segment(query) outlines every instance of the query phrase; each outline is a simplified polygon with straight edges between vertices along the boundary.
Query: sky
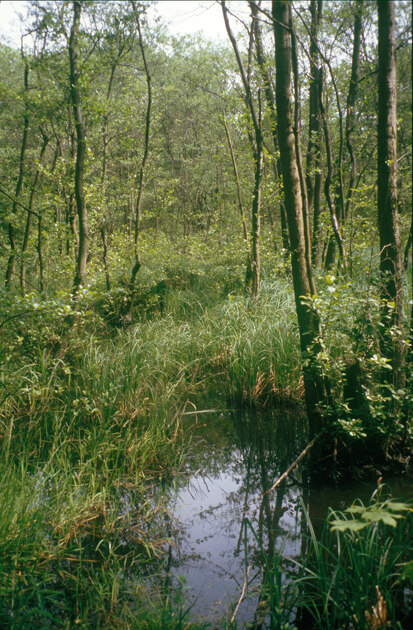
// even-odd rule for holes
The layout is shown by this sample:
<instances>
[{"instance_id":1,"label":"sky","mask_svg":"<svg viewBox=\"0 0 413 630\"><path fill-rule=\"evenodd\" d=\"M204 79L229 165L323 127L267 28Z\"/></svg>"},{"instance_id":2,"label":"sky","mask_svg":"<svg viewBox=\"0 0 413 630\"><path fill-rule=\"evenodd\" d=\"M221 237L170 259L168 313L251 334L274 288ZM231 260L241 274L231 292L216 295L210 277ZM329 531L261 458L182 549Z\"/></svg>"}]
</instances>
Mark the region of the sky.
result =
<instances>
[{"instance_id":1,"label":"sky","mask_svg":"<svg viewBox=\"0 0 413 630\"><path fill-rule=\"evenodd\" d=\"M167 24L171 33L175 35L202 32L204 36L217 42L227 40L227 36L220 6L213 0L208 1L196 0L159 0L157 6L159 13ZM26 0L0 0L0 40L9 45L20 46L20 23L16 13L25 13ZM235 7L247 16L249 13L247 1L229 2L230 8Z\"/></svg>"}]
</instances>

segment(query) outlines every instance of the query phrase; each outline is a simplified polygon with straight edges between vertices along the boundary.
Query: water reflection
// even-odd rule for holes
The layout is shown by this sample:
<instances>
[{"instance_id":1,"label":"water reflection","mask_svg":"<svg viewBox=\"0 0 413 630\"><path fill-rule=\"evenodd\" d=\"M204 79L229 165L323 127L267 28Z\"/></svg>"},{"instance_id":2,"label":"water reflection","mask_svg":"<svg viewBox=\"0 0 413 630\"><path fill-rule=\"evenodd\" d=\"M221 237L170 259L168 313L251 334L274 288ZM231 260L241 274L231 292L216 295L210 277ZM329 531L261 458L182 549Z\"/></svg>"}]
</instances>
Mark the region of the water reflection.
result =
<instances>
[{"instance_id":1,"label":"water reflection","mask_svg":"<svg viewBox=\"0 0 413 630\"><path fill-rule=\"evenodd\" d=\"M169 545L166 578L167 586L174 588L184 583L183 593L192 620L206 621L219 628L236 614L238 627L271 628L266 591L262 587L274 564L282 558L280 577L282 581L282 608L285 621L293 621L298 611L292 608L296 601L293 591L289 602L289 590L294 588L285 575L294 572L294 560L306 556L308 541L307 522L300 507L303 501L317 531L321 530L328 508L345 509L358 497L367 502L375 487L375 481L353 484L337 488L330 486L309 489L305 479L305 466L298 468L274 491L270 490L275 482L307 444L307 433L304 419L298 413L275 411L270 414L248 415L215 414L192 423L193 442L192 456L174 488L169 490L166 497L170 516L169 535L173 542ZM404 497L412 491L411 480L397 479L391 483L394 496Z\"/></svg>"},{"instance_id":2,"label":"water reflection","mask_svg":"<svg viewBox=\"0 0 413 630\"><path fill-rule=\"evenodd\" d=\"M306 479L305 463L290 474L287 480L273 491L273 484L295 459L307 443L306 422L298 413L275 411L269 414L234 416L230 414L213 415L192 425L193 443L192 454L186 469L179 477L173 490L166 491L169 514L169 536L173 542L169 545L165 581L169 589L184 584L183 593L191 621L207 621L215 628L222 628L235 614L238 627L272 628L269 613L267 580L274 566L281 566L278 575L283 585L271 583L272 608L277 608L277 587L282 595L281 607L284 622L295 621L307 627L301 618L301 612L294 608L297 601L294 585L286 577L296 571L294 561L306 557L309 537L307 520L300 506L304 503L317 535L322 529L328 507L345 510L357 497L367 502L375 488L377 482L345 484L339 488L332 486L309 488ZM390 482L395 498L412 495L412 481L399 478Z\"/></svg>"},{"instance_id":3,"label":"water reflection","mask_svg":"<svg viewBox=\"0 0 413 630\"><path fill-rule=\"evenodd\" d=\"M174 542L170 550L169 570L172 582L179 578L185 580L187 602L192 606L190 618L209 621L216 627L225 618L229 620L242 593L247 569L248 575L246 593L237 610L236 617L238 623L250 622L265 613L265 605L260 600L260 587L264 579L265 561L271 563L275 551L283 550L283 554L291 558L300 555L300 525L297 516L298 497L301 493L301 471L275 491L267 492L303 447L306 433L303 419L294 413L280 412L264 416L246 416L237 419L226 415L212 417L202 426L193 426L195 445L191 469L199 471L192 475L187 470L187 480L169 496L173 524Z\"/></svg>"}]
</instances>

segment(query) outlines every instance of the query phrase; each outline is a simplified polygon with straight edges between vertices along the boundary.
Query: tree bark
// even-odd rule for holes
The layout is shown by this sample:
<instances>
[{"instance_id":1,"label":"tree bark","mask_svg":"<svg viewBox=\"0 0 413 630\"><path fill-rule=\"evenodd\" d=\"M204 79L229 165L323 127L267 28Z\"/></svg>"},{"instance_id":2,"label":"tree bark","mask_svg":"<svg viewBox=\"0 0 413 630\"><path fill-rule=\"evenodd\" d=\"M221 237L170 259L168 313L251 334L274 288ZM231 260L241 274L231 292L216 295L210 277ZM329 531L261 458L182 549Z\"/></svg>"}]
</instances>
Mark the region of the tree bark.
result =
<instances>
[{"instance_id":1,"label":"tree bark","mask_svg":"<svg viewBox=\"0 0 413 630\"><path fill-rule=\"evenodd\" d=\"M100 229L101 236L103 248L103 261L105 274L106 286L108 291L112 290L111 289L111 285L109 268L108 257L108 247L107 240L106 227L104 223Z\"/></svg>"},{"instance_id":2,"label":"tree bark","mask_svg":"<svg viewBox=\"0 0 413 630\"><path fill-rule=\"evenodd\" d=\"M324 188L326 198L330 213L334 237L335 237L338 246L345 271L347 271L348 266L346 250L340 227L339 219L337 215L334 197L331 193L331 185L333 181L334 173L334 166L332 152L332 146L327 114L323 100L323 96L321 92L320 97L320 110L322 117L325 140L327 163L327 173ZM329 249L332 247L331 240L329 244Z\"/></svg>"},{"instance_id":3,"label":"tree bark","mask_svg":"<svg viewBox=\"0 0 413 630\"><path fill-rule=\"evenodd\" d=\"M273 164L275 181L278 181L280 170L281 172L280 159L275 159L278 152L277 125L277 120L274 89L268 70L268 63L265 56L261 33L260 22L258 18L258 8L255 2L250 0L249 3L253 19L252 24L252 29L254 36L255 45L257 60L264 86L264 93L271 120L271 128L274 153L274 160ZM280 208L281 230L282 234L283 248L289 250L288 231L286 224L286 216L284 204L281 201Z\"/></svg>"},{"instance_id":4,"label":"tree bark","mask_svg":"<svg viewBox=\"0 0 413 630\"><path fill-rule=\"evenodd\" d=\"M307 272L311 293L316 294L315 285L312 271L311 248L311 236L309 218L307 190L303 166L300 141L301 125L300 96L299 74L298 67L297 41L294 23L290 11L291 52L292 69L294 84L294 122L293 127L295 142L295 149L302 201L302 208L304 232L305 244L305 251Z\"/></svg>"},{"instance_id":5,"label":"tree bark","mask_svg":"<svg viewBox=\"0 0 413 630\"><path fill-rule=\"evenodd\" d=\"M79 245L77 255L76 270L74 280L73 291L76 295L80 288L85 283L88 251L88 218L84 190L84 179L86 144L86 138L81 106L79 83L78 56L78 40L82 2L81 0L74 0L73 5L73 21L70 34L69 43L70 85L70 94L75 124L76 138L75 191L75 197L79 226Z\"/></svg>"},{"instance_id":6,"label":"tree bark","mask_svg":"<svg viewBox=\"0 0 413 630\"><path fill-rule=\"evenodd\" d=\"M246 224L244 212L241 195L241 189L240 185L237 165L235 155L229 130L224 114L223 116L223 122L226 134L232 162L234 174L235 181L237 189L237 196L238 204L243 232L244 239L248 248L248 232Z\"/></svg>"},{"instance_id":7,"label":"tree bark","mask_svg":"<svg viewBox=\"0 0 413 630\"><path fill-rule=\"evenodd\" d=\"M45 288L44 270L44 266L42 246L42 215L38 215L38 220L37 243L37 248L39 267L39 287L41 292L44 292Z\"/></svg>"},{"instance_id":8,"label":"tree bark","mask_svg":"<svg viewBox=\"0 0 413 630\"><path fill-rule=\"evenodd\" d=\"M286 0L272 1L272 12L274 24L276 55L276 100L278 124L278 130L284 193L290 240L292 269L295 299L300 335L301 350L304 360L304 376L306 403L311 437L315 436L321 428L322 424L320 405L326 399L326 385L317 366L317 356L321 349L321 329L318 315L309 302L312 295L309 276L311 272L306 254L305 229L302 208L302 194L292 117L293 103L291 84L292 55L291 50L291 12L290 3Z\"/></svg>"},{"instance_id":9,"label":"tree bark","mask_svg":"<svg viewBox=\"0 0 413 630\"><path fill-rule=\"evenodd\" d=\"M378 172L378 221L380 241L380 260L383 333L381 338L382 351L391 361L393 369L393 383L399 386L402 380L403 346L400 335L390 333L391 326L401 329L402 323L402 270L398 216L397 189L397 130L396 107L396 62L395 58L394 5L393 0L379 0L378 5Z\"/></svg>"}]
</instances>

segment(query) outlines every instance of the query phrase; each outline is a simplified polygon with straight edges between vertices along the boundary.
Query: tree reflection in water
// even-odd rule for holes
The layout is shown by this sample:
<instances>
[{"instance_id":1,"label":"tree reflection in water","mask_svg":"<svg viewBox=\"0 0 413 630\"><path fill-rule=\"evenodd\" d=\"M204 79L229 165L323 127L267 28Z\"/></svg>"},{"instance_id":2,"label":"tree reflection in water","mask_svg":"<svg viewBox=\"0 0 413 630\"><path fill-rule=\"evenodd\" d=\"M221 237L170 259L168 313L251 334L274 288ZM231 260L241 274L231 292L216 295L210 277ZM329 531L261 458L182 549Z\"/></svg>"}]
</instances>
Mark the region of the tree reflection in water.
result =
<instances>
[{"instance_id":1,"label":"tree reflection in water","mask_svg":"<svg viewBox=\"0 0 413 630\"><path fill-rule=\"evenodd\" d=\"M280 551L291 559L301 553L300 521L297 517L298 497L302 494L301 473L297 472L273 492L267 492L301 450L306 439L305 421L296 413L278 411L271 414L216 415L194 428L194 443L193 454L183 482L169 495L169 507L174 524L171 530L174 540L169 551L168 574L172 584L180 578L185 580L185 595L188 605L192 605L191 618L212 622L216 628L222 620L230 618L241 595L248 565L249 569L245 595L237 610L236 619L238 623L271 624L268 614L267 588L260 588L267 583Z\"/></svg>"}]
</instances>

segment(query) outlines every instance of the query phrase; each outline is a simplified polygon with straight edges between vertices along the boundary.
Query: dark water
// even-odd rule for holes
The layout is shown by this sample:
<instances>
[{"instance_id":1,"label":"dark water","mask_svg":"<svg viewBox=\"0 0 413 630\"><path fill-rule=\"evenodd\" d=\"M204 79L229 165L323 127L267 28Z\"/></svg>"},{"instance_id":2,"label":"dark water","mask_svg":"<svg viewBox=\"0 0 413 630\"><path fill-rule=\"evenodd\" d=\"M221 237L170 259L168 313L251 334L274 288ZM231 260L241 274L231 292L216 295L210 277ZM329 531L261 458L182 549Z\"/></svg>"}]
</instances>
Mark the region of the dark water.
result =
<instances>
[{"instance_id":1,"label":"dark water","mask_svg":"<svg viewBox=\"0 0 413 630\"><path fill-rule=\"evenodd\" d=\"M262 583L265 557L271 557L271 550L275 549L293 561L300 558L302 551L302 506L305 505L312 518L324 520L329 506L339 510L347 507L357 498L368 500L375 488L375 482L337 487L326 486L312 490L305 490L305 467L296 469L277 490L267 492L306 445L306 433L305 422L298 412L277 411L270 414L252 414L239 417L226 413L214 413L187 417L184 421L192 424L193 439L192 454L187 470L182 472L173 490L168 491L167 501L170 517L170 535L173 541L168 550L166 571L168 582L175 587L181 585L185 606L191 607L190 619L210 622L213 627L221 627L232 615L244 589L245 593L236 613L236 621L241 626L258 619L260 611L259 587ZM395 497L412 495L413 487L411 483L389 479Z\"/></svg>"}]
</instances>

